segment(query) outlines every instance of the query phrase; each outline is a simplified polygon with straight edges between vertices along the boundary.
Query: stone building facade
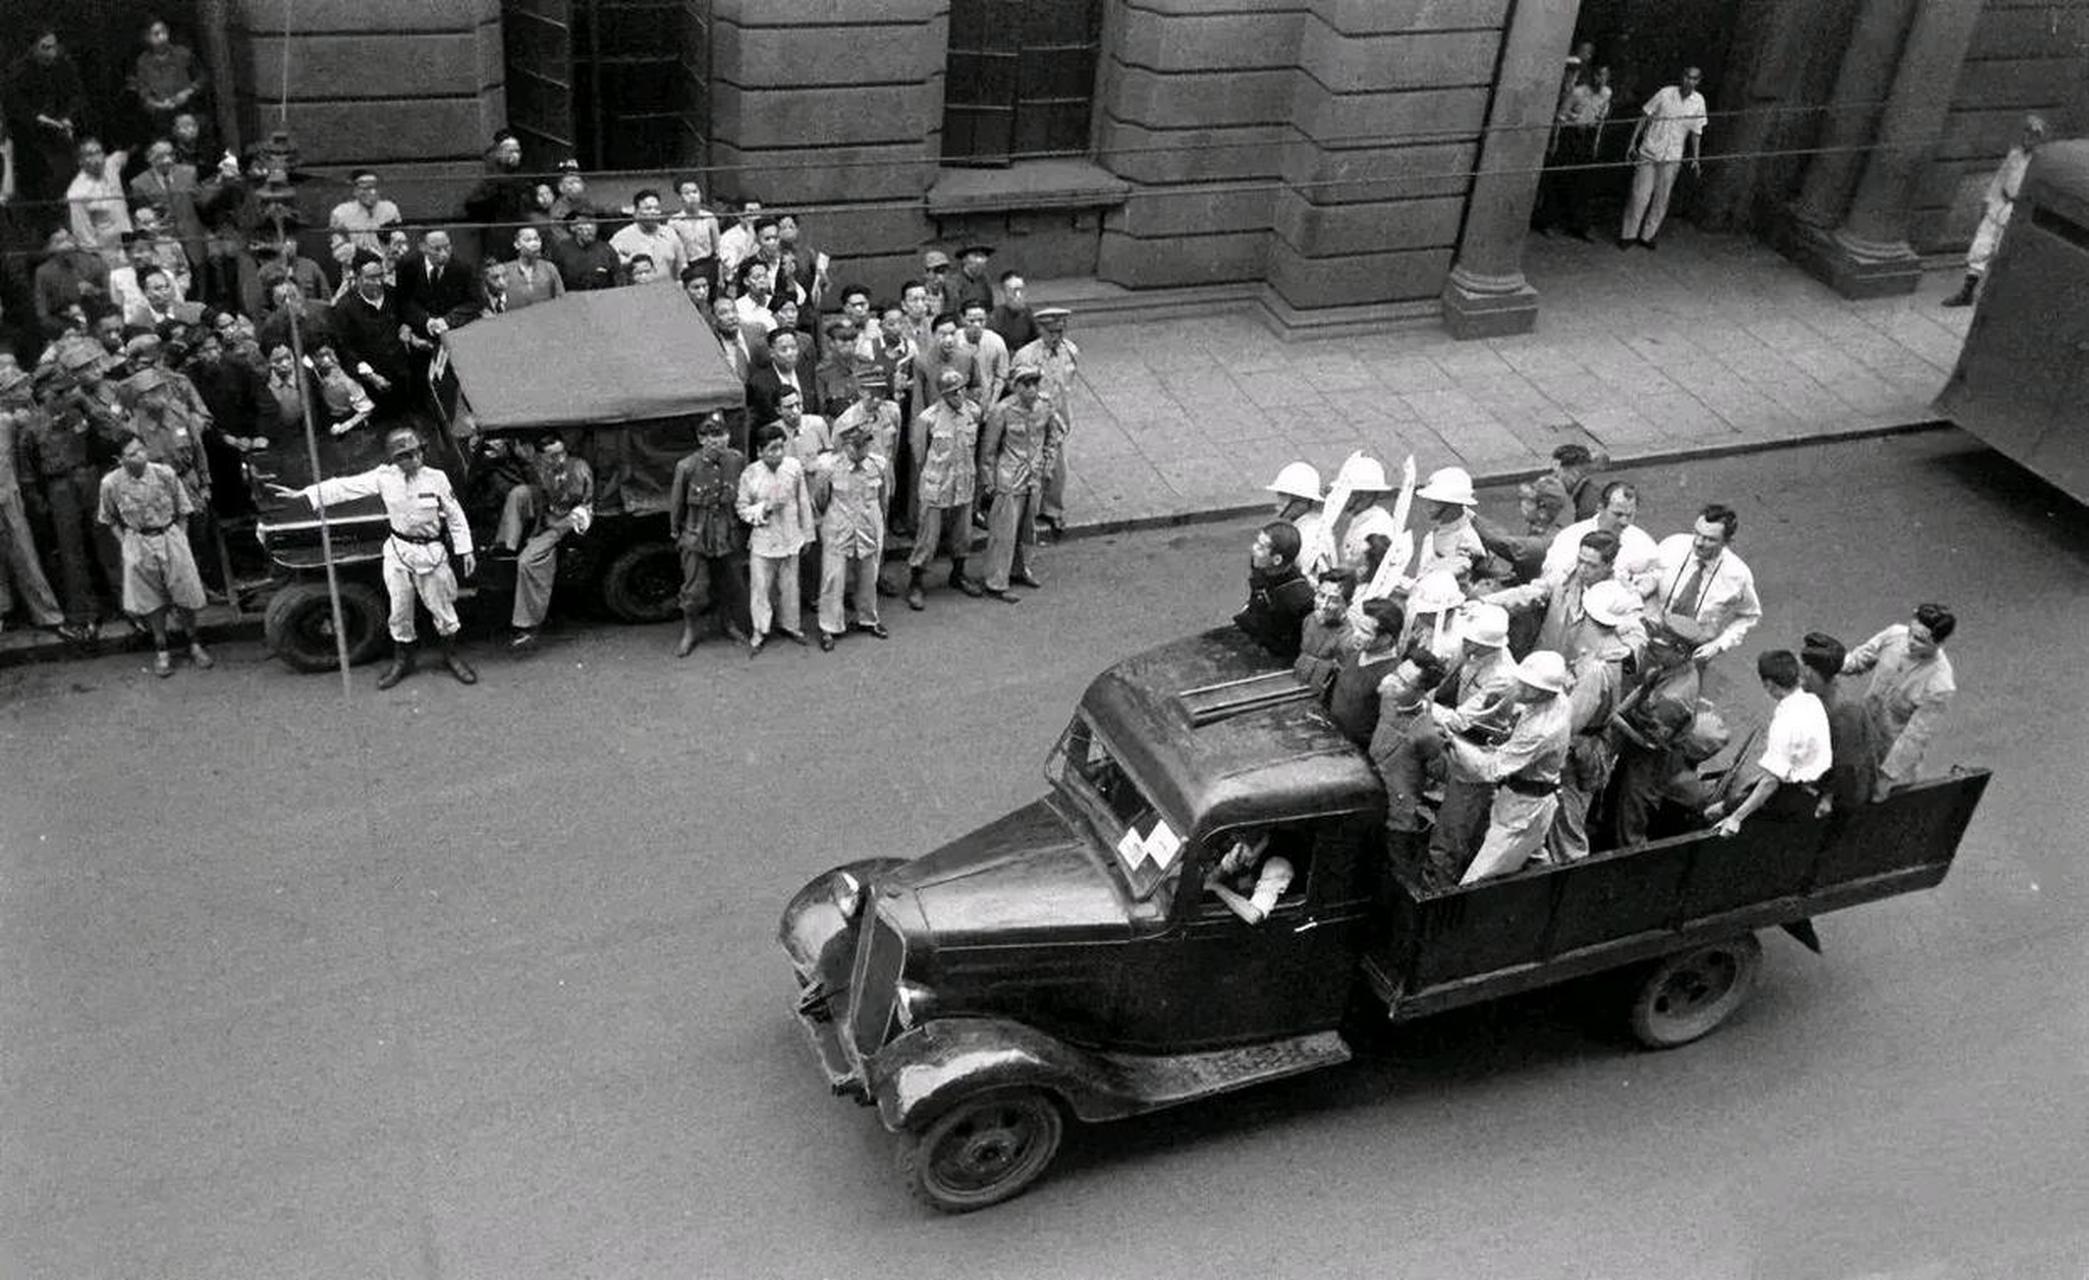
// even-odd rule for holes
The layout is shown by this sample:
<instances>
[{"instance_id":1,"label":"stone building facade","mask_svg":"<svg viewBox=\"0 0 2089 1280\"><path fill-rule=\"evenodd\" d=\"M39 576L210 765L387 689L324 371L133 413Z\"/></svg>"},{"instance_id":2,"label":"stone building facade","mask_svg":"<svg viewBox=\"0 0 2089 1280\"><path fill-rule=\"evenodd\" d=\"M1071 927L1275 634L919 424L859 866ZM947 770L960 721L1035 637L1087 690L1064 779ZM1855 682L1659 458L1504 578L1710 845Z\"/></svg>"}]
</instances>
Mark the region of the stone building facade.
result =
<instances>
[{"instance_id":1,"label":"stone building facade","mask_svg":"<svg viewBox=\"0 0 2089 1280\"><path fill-rule=\"evenodd\" d=\"M2029 109L2044 112L2059 137L2089 126L2089 8L2047 0L1051 0L1048 19L1017 0L204 0L228 8L248 128L266 127L277 114L286 19L293 72L287 119L315 168L378 163L418 217L454 208L494 127L512 119L552 140L563 127L586 163L637 128L602 107L600 42L640 21L663 66L609 78L641 86L681 128L650 133L660 169L701 169L713 196L807 210L809 236L873 288L891 289L915 268L922 247L985 238L1034 278L1083 277L1137 291L1221 286L1296 331L1434 316L1466 336L1511 332L1536 324L1544 302L1522 273L1522 251L1565 56L1576 38L1642 53L1635 79L1649 93L1679 55L1707 66L1706 178L1685 191L1681 216L1764 234L1839 290L1860 294L1912 289L1924 257L1956 251L1970 237L1982 185ZM583 123L589 84L597 84L592 149ZM1024 136L1053 138L1052 154L1025 156ZM547 56L546 24L567 34Z\"/></svg>"}]
</instances>

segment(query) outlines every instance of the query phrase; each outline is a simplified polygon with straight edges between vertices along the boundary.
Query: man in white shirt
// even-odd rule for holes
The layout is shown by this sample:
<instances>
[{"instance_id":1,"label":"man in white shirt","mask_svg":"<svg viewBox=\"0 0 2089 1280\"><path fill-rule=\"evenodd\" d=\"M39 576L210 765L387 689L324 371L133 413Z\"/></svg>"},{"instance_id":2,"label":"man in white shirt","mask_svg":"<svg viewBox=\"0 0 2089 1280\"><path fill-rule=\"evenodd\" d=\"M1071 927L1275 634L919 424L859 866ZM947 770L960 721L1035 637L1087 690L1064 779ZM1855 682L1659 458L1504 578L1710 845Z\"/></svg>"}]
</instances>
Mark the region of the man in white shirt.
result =
<instances>
[{"instance_id":1,"label":"man in white shirt","mask_svg":"<svg viewBox=\"0 0 2089 1280\"><path fill-rule=\"evenodd\" d=\"M122 150L107 154L98 139L88 137L77 148L78 169L65 192L74 240L79 247L98 253L112 268L125 263L122 237L133 229L121 175L129 157Z\"/></svg>"},{"instance_id":2,"label":"man in white shirt","mask_svg":"<svg viewBox=\"0 0 2089 1280\"><path fill-rule=\"evenodd\" d=\"M383 229L402 223L401 212L395 203L381 196L378 174L368 169L358 169L351 176L353 198L335 205L329 215L330 243L334 260L346 264L357 248L379 253L383 250Z\"/></svg>"},{"instance_id":3,"label":"man in white shirt","mask_svg":"<svg viewBox=\"0 0 2089 1280\"><path fill-rule=\"evenodd\" d=\"M1012 366L1012 356L1004 340L985 325L990 309L975 299L964 304L961 315L960 343L971 353L976 374L975 389L982 410L995 406L1009 391L1009 377Z\"/></svg>"},{"instance_id":4,"label":"man in white shirt","mask_svg":"<svg viewBox=\"0 0 2089 1280\"><path fill-rule=\"evenodd\" d=\"M1616 534L1620 544L1615 566L1617 578L1645 595L1652 589L1651 576L1658 554L1658 543L1635 524L1638 499L1636 487L1625 481L1612 481L1602 488L1597 514L1564 527L1554 538L1543 561L1541 576L1556 580L1570 575L1579 557L1582 536L1599 529Z\"/></svg>"},{"instance_id":5,"label":"man in white shirt","mask_svg":"<svg viewBox=\"0 0 2089 1280\"><path fill-rule=\"evenodd\" d=\"M664 224L660 192L648 187L635 193L633 201L634 221L611 236L609 243L628 270L635 255L649 257L655 270L648 283L676 283L687 262L680 236Z\"/></svg>"},{"instance_id":6,"label":"man in white shirt","mask_svg":"<svg viewBox=\"0 0 2089 1280\"><path fill-rule=\"evenodd\" d=\"M1994 253L1999 246L2033 154L2046 138L2047 126L2042 116L2031 114L2025 118L2021 139L2007 154L1990 181L1983 198L1983 215L1967 255L1965 276L1960 290L1943 302L1944 307L1961 307L1970 305Z\"/></svg>"},{"instance_id":7,"label":"man in white shirt","mask_svg":"<svg viewBox=\"0 0 2089 1280\"><path fill-rule=\"evenodd\" d=\"M1651 250L1663 221L1680 166L1687 153L1693 176L1701 175L1699 153L1707 112L1705 100L1696 90L1702 75L1697 67L1686 67L1677 84L1665 86L1646 102L1626 152L1635 161L1631 190L1617 244L1621 250L1635 243Z\"/></svg>"},{"instance_id":8,"label":"man in white shirt","mask_svg":"<svg viewBox=\"0 0 2089 1280\"><path fill-rule=\"evenodd\" d=\"M1269 832L1248 830L1239 834L1205 879L1204 888L1222 901L1232 912L1251 925L1262 923L1295 879L1295 870L1288 859L1268 854Z\"/></svg>"},{"instance_id":9,"label":"man in white shirt","mask_svg":"<svg viewBox=\"0 0 2089 1280\"><path fill-rule=\"evenodd\" d=\"M682 243L686 261L691 263L717 258L720 230L717 217L703 207L701 186L694 177L685 177L677 182L675 189L681 206L668 220L668 225Z\"/></svg>"},{"instance_id":10,"label":"man in white shirt","mask_svg":"<svg viewBox=\"0 0 2089 1280\"><path fill-rule=\"evenodd\" d=\"M1762 608L1749 567L1731 550L1730 542L1738 528L1738 515L1729 507L1714 502L1702 508L1692 533L1671 535L1658 545L1649 609L1671 629L1696 641L1692 659L1701 665L1737 645L1761 619Z\"/></svg>"},{"instance_id":11,"label":"man in white shirt","mask_svg":"<svg viewBox=\"0 0 2089 1280\"><path fill-rule=\"evenodd\" d=\"M315 510L376 494L383 499L391 532L384 544L382 572L390 603L389 629L395 645L391 664L378 681L380 691L393 687L414 669L415 597L427 606L440 636L445 664L460 683L475 684L478 676L454 648L460 624L456 611L457 583L449 562L452 552L461 560L466 578L475 572L476 563L470 528L446 473L423 464L423 444L412 428L396 427L386 436L388 463L355 475L327 478L300 489L270 483L269 489L281 498L304 500Z\"/></svg>"},{"instance_id":12,"label":"man in white shirt","mask_svg":"<svg viewBox=\"0 0 2089 1280\"><path fill-rule=\"evenodd\" d=\"M1762 775L1739 805L1722 817L1723 805L1716 803L1705 810L1706 818L1716 820L1715 833L1732 837L1747 818L1763 810L1769 818L1786 821L1813 817L1819 803L1818 784L1832 763L1829 721L1820 698L1800 688L1800 666L1797 657L1788 650L1772 650L1758 656L1758 676L1775 705L1766 734L1764 751L1757 763Z\"/></svg>"}]
</instances>

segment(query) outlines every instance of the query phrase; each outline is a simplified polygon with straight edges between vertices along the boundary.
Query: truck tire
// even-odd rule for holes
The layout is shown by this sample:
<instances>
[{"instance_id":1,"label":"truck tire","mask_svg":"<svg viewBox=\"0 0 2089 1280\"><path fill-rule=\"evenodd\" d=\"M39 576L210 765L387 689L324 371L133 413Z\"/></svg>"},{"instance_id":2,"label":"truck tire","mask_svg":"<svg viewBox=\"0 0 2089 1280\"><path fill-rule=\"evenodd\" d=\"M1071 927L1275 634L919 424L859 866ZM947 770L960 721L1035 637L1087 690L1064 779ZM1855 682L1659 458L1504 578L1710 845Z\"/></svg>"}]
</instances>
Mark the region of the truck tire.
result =
<instances>
[{"instance_id":1,"label":"truck tire","mask_svg":"<svg viewBox=\"0 0 2089 1280\"><path fill-rule=\"evenodd\" d=\"M323 583L299 582L287 586L271 595L264 614L264 633L270 649L287 665L301 673L333 670L338 660L329 592ZM347 635L348 660L352 666L375 658L387 635L388 608L380 591L367 583L344 581L339 584L343 626Z\"/></svg>"},{"instance_id":2,"label":"truck tire","mask_svg":"<svg viewBox=\"0 0 2089 1280\"><path fill-rule=\"evenodd\" d=\"M623 548L612 557L603 572L599 587L603 608L614 618L625 623L655 623L669 620L680 615L681 562L677 549L668 542L639 542Z\"/></svg>"},{"instance_id":3,"label":"truck tire","mask_svg":"<svg viewBox=\"0 0 2089 1280\"><path fill-rule=\"evenodd\" d=\"M1064 1120L1053 1097L1033 1088L1003 1088L986 1091L962 1101L917 1133L902 1134L896 1160L911 1194L922 1204L945 1213L963 1213L987 1207L1017 1196L1042 1175L1055 1156L1063 1135Z\"/></svg>"},{"instance_id":4,"label":"truck tire","mask_svg":"<svg viewBox=\"0 0 2089 1280\"><path fill-rule=\"evenodd\" d=\"M1655 963L1640 982L1630 1008L1630 1027L1635 1037L1649 1049L1670 1049L1690 1043L1714 1031L1745 1002L1756 982L1760 966L1761 946L1753 934L1745 934L1673 954Z\"/></svg>"}]
</instances>

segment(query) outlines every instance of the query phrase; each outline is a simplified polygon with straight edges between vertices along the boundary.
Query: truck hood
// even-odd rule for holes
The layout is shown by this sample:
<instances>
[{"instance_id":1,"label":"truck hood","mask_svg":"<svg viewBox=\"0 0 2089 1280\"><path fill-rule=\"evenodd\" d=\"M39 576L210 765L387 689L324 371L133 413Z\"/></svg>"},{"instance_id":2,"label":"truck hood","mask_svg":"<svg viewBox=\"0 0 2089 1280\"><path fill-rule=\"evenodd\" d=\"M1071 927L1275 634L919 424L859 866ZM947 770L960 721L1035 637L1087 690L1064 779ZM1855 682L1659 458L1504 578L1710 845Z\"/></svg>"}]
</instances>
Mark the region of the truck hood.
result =
<instances>
[{"instance_id":1,"label":"truck hood","mask_svg":"<svg viewBox=\"0 0 2089 1280\"><path fill-rule=\"evenodd\" d=\"M876 888L881 895L912 898L937 941L1018 941L1029 935L1067 941L1070 935L1124 934L1131 928L1128 908L1120 887L1096 858L1086 829L1062 816L1050 800L1039 799L879 878Z\"/></svg>"}]
</instances>

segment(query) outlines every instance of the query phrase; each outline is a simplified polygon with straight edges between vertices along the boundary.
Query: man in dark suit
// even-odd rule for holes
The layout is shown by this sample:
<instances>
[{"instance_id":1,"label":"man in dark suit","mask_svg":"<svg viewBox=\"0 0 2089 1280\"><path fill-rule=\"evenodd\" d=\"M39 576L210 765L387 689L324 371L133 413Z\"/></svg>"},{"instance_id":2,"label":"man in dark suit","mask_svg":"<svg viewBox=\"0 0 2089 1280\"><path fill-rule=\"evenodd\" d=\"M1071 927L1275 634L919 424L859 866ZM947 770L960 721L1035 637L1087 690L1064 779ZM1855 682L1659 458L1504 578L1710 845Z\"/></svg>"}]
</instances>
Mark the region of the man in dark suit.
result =
<instances>
[{"instance_id":1,"label":"man in dark suit","mask_svg":"<svg viewBox=\"0 0 2089 1280\"><path fill-rule=\"evenodd\" d=\"M769 362L754 369L747 377L747 402L751 423L758 426L776 419L778 402L786 390L798 392L802 403L812 401L812 378L798 366L802 340L799 334L790 330L779 330L769 335Z\"/></svg>"},{"instance_id":2,"label":"man in dark suit","mask_svg":"<svg viewBox=\"0 0 2089 1280\"><path fill-rule=\"evenodd\" d=\"M385 264L381 255L359 249L349 265L355 282L333 310L341 344L341 363L369 390L381 414L394 415L405 409L412 401L412 371L410 353L401 335L403 321L398 296L384 284Z\"/></svg>"},{"instance_id":3,"label":"man in dark suit","mask_svg":"<svg viewBox=\"0 0 2089 1280\"><path fill-rule=\"evenodd\" d=\"M437 229L423 235L419 250L401 259L396 270L396 288L402 317L414 331L432 341L451 328L458 327L478 317L485 302L473 270L455 259L449 232Z\"/></svg>"},{"instance_id":4,"label":"man in dark suit","mask_svg":"<svg viewBox=\"0 0 2089 1280\"><path fill-rule=\"evenodd\" d=\"M198 176L194 165L176 164L173 143L163 139L152 143L147 153L147 168L129 182L129 193L134 203L146 203L158 210L167 227L179 241L192 269L200 272L205 262L206 231L197 206ZM198 288L191 296L201 295Z\"/></svg>"}]
</instances>

